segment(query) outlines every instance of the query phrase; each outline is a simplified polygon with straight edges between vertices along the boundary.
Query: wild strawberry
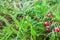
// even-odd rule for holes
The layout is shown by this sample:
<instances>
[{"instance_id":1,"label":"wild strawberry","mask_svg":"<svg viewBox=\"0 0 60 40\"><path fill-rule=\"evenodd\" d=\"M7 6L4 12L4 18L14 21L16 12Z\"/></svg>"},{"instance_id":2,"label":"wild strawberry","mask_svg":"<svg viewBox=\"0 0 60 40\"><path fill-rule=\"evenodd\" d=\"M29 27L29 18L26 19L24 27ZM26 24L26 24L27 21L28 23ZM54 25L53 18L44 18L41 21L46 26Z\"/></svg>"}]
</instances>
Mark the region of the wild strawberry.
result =
<instances>
[{"instance_id":1,"label":"wild strawberry","mask_svg":"<svg viewBox=\"0 0 60 40\"><path fill-rule=\"evenodd\" d=\"M58 32L59 30L58 26L57 28L56 26L54 29L54 32Z\"/></svg>"},{"instance_id":2,"label":"wild strawberry","mask_svg":"<svg viewBox=\"0 0 60 40\"><path fill-rule=\"evenodd\" d=\"M50 11L47 15L48 18L51 18L51 14Z\"/></svg>"},{"instance_id":3,"label":"wild strawberry","mask_svg":"<svg viewBox=\"0 0 60 40\"><path fill-rule=\"evenodd\" d=\"M46 31L49 32L50 32L50 28L46 28Z\"/></svg>"},{"instance_id":4,"label":"wild strawberry","mask_svg":"<svg viewBox=\"0 0 60 40\"><path fill-rule=\"evenodd\" d=\"M44 22L44 26L47 27L45 26L49 26L48 22Z\"/></svg>"},{"instance_id":5,"label":"wild strawberry","mask_svg":"<svg viewBox=\"0 0 60 40\"><path fill-rule=\"evenodd\" d=\"M46 28L50 28L50 26L46 26Z\"/></svg>"}]
</instances>

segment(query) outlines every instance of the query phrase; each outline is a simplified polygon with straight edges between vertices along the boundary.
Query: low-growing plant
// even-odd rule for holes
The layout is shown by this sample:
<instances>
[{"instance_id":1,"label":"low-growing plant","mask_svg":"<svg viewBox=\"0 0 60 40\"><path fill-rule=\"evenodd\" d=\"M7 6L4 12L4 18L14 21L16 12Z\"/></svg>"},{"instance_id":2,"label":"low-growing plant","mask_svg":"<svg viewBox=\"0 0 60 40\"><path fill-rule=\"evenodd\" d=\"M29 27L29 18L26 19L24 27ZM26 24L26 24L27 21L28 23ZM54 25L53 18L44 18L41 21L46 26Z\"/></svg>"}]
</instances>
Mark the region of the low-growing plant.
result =
<instances>
[{"instance_id":1,"label":"low-growing plant","mask_svg":"<svg viewBox=\"0 0 60 40\"><path fill-rule=\"evenodd\" d=\"M0 40L60 40L60 18L59 20L60 16L60 1L58 0L0 0Z\"/></svg>"}]
</instances>

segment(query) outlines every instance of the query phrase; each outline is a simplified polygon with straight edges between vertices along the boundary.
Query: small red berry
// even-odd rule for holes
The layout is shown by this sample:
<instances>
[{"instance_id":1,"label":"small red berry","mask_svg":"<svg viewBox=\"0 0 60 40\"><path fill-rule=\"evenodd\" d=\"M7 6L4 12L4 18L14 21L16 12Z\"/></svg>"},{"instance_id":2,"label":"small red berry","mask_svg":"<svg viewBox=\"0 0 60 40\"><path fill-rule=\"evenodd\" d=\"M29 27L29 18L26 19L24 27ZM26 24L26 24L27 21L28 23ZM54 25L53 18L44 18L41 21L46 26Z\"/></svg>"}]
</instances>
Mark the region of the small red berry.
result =
<instances>
[{"instance_id":1,"label":"small red berry","mask_svg":"<svg viewBox=\"0 0 60 40\"><path fill-rule=\"evenodd\" d=\"M50 26L46 26L46 28L50 28Z\"/></svg>"},{"instance_id":2,"label":"small red berry","mask_svg":"<svg viewBox=\"0 0 60 40\"><path fill-rule=\"evenodd\" d=\"M56 26L54 29L54 32L58 32L59 30L58 26L57 28Z\"/></svg>"},{"instance_id":3,"label":"small red berry","mask_svg":"<svg viewBox=\"0 0 60 40\"><path fill-rule=\"evenodd\" d=\"M48 18L51 18L51 14L50 11L47 15Z\"/></svg>"},{"instance_id":4,"label":"small red berry","mask_svg":"<svg viewBox=\"0 0 60 40\"><path fill-rule=\"evenodd\" d=\"M49 32L50 32L50 28L46 28L46 31Z\"/></svg>"},{"instance_id":5,"label":"small red berry","mask_svg":"<svg viewBox=\"0 0 60 40\"><path fill-rule=\"evenodd\" d=\"M49 26L48 22L45 22L44 24L45 28L47 26Z\"/></svg>"}]
</instances>

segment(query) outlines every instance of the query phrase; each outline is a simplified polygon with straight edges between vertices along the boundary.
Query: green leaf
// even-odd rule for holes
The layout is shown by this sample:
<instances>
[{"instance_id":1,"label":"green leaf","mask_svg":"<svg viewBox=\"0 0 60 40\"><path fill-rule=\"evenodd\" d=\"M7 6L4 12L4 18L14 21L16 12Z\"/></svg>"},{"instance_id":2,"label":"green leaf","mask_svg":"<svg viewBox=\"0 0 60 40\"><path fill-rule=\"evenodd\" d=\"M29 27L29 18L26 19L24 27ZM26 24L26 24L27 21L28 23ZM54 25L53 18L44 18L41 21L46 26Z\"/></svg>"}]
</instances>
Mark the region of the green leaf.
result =
<instances>
[{"instance_id":1,"label":"green leaf","mask_svg":"<svg viewBox=\"0 0 60 40\"><path fill-rule=\"evenodd\" d=\"M55 40L55 34L52 30L52 32L51 36L49 40Z\"/></svg>"}]
</instances>

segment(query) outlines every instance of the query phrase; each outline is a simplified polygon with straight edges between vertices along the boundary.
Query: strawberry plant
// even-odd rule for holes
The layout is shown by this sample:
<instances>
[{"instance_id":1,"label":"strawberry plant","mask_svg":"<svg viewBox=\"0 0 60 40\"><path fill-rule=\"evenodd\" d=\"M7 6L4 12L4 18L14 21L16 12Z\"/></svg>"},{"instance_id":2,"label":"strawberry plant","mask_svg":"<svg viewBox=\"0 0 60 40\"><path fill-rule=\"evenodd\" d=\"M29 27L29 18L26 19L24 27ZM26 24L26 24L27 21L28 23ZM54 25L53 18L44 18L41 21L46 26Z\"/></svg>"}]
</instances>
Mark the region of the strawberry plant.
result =
<instances>
[{"instance_id":1,"label":"strawberry plant","mask_svg":"<svg viewBox=\"0 0 60 40\"><path fill-rule=\"evenodd\" d=\"M60 18L59 20L60 16L60 0L0 0L0 40L60 40Z\"/></svg>"}]
</instances>

